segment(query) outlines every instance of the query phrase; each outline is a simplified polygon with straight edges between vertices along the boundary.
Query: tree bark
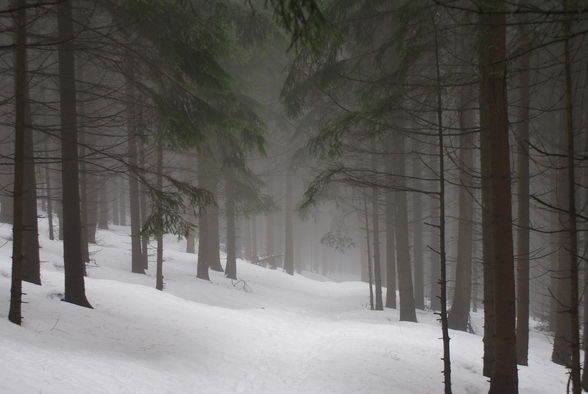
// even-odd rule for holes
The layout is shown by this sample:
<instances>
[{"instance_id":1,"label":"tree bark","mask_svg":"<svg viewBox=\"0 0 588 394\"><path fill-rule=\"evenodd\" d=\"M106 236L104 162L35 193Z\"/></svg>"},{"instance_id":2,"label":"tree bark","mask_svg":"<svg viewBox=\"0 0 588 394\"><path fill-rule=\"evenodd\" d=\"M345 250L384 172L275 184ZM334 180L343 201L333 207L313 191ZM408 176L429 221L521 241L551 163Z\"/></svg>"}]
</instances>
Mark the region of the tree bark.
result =
<instances>
[{"instance_id":1,"label":"tree bark","mask_svg":"<svg viewBox=\"0 0 588 394\"><path fill-rule=\"evenodd\" d=\"M474 158L473 154L475 147L472 132L475 126L473 110L467 108L471 98L469 92L462 92L460 107L460 126L462 133L460 137L460 151L459 155L460 175L459 207L458 252L456 268L455 287L454 297L449 315L449 328L467 332L471 299L473 230L473 214L474 202L472 194L473 181L472 176Z\"/></svg>"},{"instance_id":2,"label":"tree bark","mask_svg":"<svg viewBox=\"0 0 588 394\"><path fill-rule=\"evenodd\" d=\"M414 273L414 287L415 307L421 310L425 310L424 291L424 274L423 251L423 233L422 210L422 195L418 192L413 194L413 251ZM412 162L413 166L414 188L418 190L421 186L420 180L418 179L421 175L421 166L420 159L418 156L413 158Z\"/></svg>"},{"instance_id":3,"label":"tree bark","mask_svg":"<svg viewBox=\"0 0 588 394\"><path fill-rule=\"evenodd\" d=\"M129 192L129 201L131 225L131 240L132 258L131 267L133 273L145 273L142 257L141 238L140 234L141 224L139 193L139 186L136 174L138 170L137 167L137 118L135 98L135 94L130 77L126 74L126 100L127 122L128 144L127 150L129 166L128 170ZM133 71L129 69L128 72Z\"/></svg>"},{"instance_id":4,"label":"tree bark","mask_svg":"<svg viewBox=\"0 0 588 394\"><path fill-rule=\"evenodd\" d=\"M17 5L20 9L15 14L16 35L15 64L15 135L14 168L13 205L13 240L10 303L8 320L20 326L22 320L21 308L22 304L22 280L23 242L24 208L23 204L24 178L26 111L27 70L26 33L27 20L24 0L18 0Z\"/></svg>"},{"instance_id":5,"label":"tree bark","mask_svg":"<svg viewBox=\"0 0 588 394\"><path fill-rule=\"evenodd\" d=\"M480 26L484 35L480 52L480 96L482 101L480 105L482 132L487 135L482 139L481 150L486 152L487 166L490 170L489 189L491 203L489 209L489 228L493 242L492 258L494 279L493 293L494 299L494 351L495 361L490 383L490 394L509 393L518 393L518 380L516 360L515 293L515 280L513 254L511 196L510 159L506 85L506 20L504 12L480 14ZM488 3L491 10L504 10L504 5L501 0L496 0Z\"/></svg>"},{"instance_id":6,"label":"tree bark","mask_svg":"<svg viewBox=\"0 0 588 394\"><path fill-rule=\"evenodd\" d=\"M163 233L159 233L156 238L157 245L156 260L156 289L162 291L164 286L163 278ZM163 191L163 150L161 142L157 149L157 184L158 190Z\"/></svg>"},{"instance_id":7,"label":"tree bark","mask_svg":"<svg viewBox=\"0 0 588 394\"><path fill-rule=\"evenodd\" d=\"M377 187L372 187L371 190L372 219L373 235L373 268L375 292L375 310L383 310L382 287L382 281L380 255L380 241L379 218L379 204L378 191ZM377 172L377 160L375 151L376 149L376 141L374 137L372 147L372 170Z\"/></svg>"},{"instance_id":8,"label":"tree bark","mask_svg":"<svg viewBox=\"0 0 588 394\"><path fill-rule=\"evenodd\" d=\"M407 198L405 190L406 182L405 176L406 172L406 168L404 153L405 138L401 133L395 132L393 136L395 145L399 151L392 157L394 167L398 174L398 179L397 186L399 190L394 192L395 204L395 215L396 229L395 233L397 250L397 265L399 292L400 320L417 322L413 289L412 271L409 247L407 207Z\"/></svg>"},{"instance_id":9,"label":"tree bark","mask_svg":"<svg viewBox=\"0 0 588 394\"><path fill-rule=\"evenodd\" d=\"M24 110L25 112L24 137L23 188L21 197L23 200L23 245L27 245L22 251L22 280L41 286L38 229L37 194L37 186L35 168L34 149L34 145L32 123L28 93L28 88L25 84Z\"/></svg>"},{"instance_id":10,"label":"tree bark","mask_svg":"<svg viewBox=\"0 0 588 394\"><path fill-rule=\"evenodd\" d=\"M530 224L529 209L529 189L530 185L529 164L529 108L530 102L529 93L530 87L529 78L530 56L527 52L521 59L521 67L520 80L521 90L518 134L517 139L518 196L517 203L518 224L517 235L517 330L516 334L517 354L517 362L521 365L528 365L529 319L529 271L530 237L529 228ZM527 26L523 23L520 27L520 33L524 48L529 48L530 45Z\"/></svg>"},{"instance_id":11,"label":"tree bark","mask_svg":"<svg viewBox=\"0 0 588 394\"><path fill-rule=\"evenodd\" d=\"M387 278L387 286L385 307L389 308L397 308L396 291L396 255L395 234L394 211L394 197L392 192L387 191L385 197L385 215L386 237L386 260L387 268L386 272ZM392 168L388 165L391 161L387 159L387 172L392 173Z\"/></svg>"},{"instance_id":12,"label":"tree bark","mask_svg":"<svg viewBox=\"0 0 588 394\"><path fill-rule=\"evenodd\" d=\"M83 259L81 245L81 229L78 166L76 97L73 31L71 0L65 0L58 5L58 28L60 40L58 47L61 132L62 157L63 231L64 264L65 276L65 301L85 307L92 307L86 298L84 278L85 265Z\"/></svg>"},{"instance_id":13,"label":"tree bark","mask_svg":"<svg viewBox=\"0 0 588 394\"><path fill-rule=\"evenodd\" d=\"M226 247L227 257L225 269L225 275L227 278L237 280L236 250L236 234L234 198L230 182L226 182L225 189L226 196L225 197L226 221Z\"/></svg>"},{"instance_id":14,"label":"tree bark","mask_svg":"<svg viewBox=\"0 0 588 394\"><path fill-rule=\"evenodd\" d=\"M293 231L292 192L292 178L291 169L287 169L286 172L285 209L285 246L284 269L288 275L294 275L294 264Z\"/></svg>"}]
</instances>

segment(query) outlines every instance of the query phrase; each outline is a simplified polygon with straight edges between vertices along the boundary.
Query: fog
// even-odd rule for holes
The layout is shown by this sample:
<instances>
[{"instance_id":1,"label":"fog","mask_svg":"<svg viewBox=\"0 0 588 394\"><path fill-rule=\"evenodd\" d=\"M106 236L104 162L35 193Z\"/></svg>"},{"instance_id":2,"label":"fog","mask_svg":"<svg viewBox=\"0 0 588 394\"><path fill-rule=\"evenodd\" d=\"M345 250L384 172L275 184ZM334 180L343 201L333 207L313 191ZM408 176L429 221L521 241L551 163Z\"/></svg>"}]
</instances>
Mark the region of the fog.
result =
<instances>
[{"instance_id":1,"label":"fog","mask_svg":"<svg viewBox=\"0 0 588 394\"><path fill-rule=\"evenodd\" d=\"M586 286L586 155L588 151L586 8L580 1L239 0L0 0L0 235L1 350L10 357L0 362L0 392L149 393L418 393L433 392L548 393L588 389L588 303L583 299Z\"/></svg>"}]
</instances>

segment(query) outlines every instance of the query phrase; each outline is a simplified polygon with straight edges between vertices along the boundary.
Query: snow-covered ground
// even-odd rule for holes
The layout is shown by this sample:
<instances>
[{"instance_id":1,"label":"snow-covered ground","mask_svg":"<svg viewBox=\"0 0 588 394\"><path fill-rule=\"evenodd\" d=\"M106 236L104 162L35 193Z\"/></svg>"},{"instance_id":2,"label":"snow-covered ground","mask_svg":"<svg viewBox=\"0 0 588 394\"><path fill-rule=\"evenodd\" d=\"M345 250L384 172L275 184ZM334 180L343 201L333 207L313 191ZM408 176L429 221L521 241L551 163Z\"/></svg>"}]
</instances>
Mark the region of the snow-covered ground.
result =
<instances>
[{"instance_id":1,"label":"snow-covered ground","mask_svg":"<svg viewBox=\"0 0 588 394\"><path fill-rule=\"evenodd\" d=\"M41 222L42 287L25 284L24 322L21 328L7 321L10 279L10 226L0 225L0 393L141 393L442 393L440 330L432 312L418 312L419 323L398 322L398 311L373 312L366 309L367 287L365 283L317 281L300 275L291 277L278 270L272 271L242 261L238 262L239 277L245 282L233 282L214 272L208 283L195 278L196 256L184 253L185 243L166 236L164 272L166 285L165 292L156 291L153 269L146 275L130 274L130 241L127 228L114 226L112 231L98 231L98 244L90 250L97 264L88 268L87 295L95 309L86 309L60 301L63 290L62 242L47 240L45 223ZM550 342L544 334L534 331L531 336L530 367L520 367L520 393L564 393L567 377L565 369L549 362ZM489 385L481 374L482 341L481 336L451 331L454 393L486 393ZM480 315L473 317L479 323Z\"/></svg>"}]
</instances>

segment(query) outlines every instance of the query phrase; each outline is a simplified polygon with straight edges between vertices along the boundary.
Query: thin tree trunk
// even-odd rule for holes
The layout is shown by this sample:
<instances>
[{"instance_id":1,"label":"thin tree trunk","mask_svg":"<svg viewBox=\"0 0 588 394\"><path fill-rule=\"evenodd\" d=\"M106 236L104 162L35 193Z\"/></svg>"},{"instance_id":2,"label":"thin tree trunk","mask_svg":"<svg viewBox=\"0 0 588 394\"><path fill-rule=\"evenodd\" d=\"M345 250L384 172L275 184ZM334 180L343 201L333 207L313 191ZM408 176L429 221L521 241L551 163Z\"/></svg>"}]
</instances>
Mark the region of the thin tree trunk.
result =
<instances>
[{"instance_id":1,"label":"thin tree trunk","mask_svg":"<svg viewBox=\"0 0 588 394\"><path fill-rule=\"evenodd\" d=\"M473 180L471 174L474 160L473 153L475 148L472 131L475 127L473 110L467 108L470 102L470 94L464 90L461 94L460 113L460 126L462 133L460 137L460 156L459 160L460 172L459 213L458 244L458 252L456 269L455 290L451 310L448 317L449 328L467 332L471 300L473 231L473 214L474 202L472 194Z\"/></svg>"},{"instance_id":2,"label":"thin tree trunk","mask_svg":"<svg viewBox=\"0 0 588 394\"><path fill-rule=\"evenodd\" d=\"M145 185L139 184L139 191L140 217L141 229L147 221L148 215L148 211L147 196L145 190ZM148 269L148 257L149 237L147 236L141 235L141 258L142 264L144 269ZM139 168L145 168L145 160L144 143L141 139L137 141L138 148ZM142 130L142 120L141 109L138 110L139 125Z\"/></svg>"},{"instance_id":3,"label":"thin tree trunk","mask_svg":"<svg viewBox=\"0 0 588 394\"><path fill-rule=\"evenodd\" d=\"M126 78L126 100L127 122L129 174L128 176L129 184L129 202L131 221L131 238L132 260L131 268L133 273L145 273L142 257L141 240L140 231L141 225L139 193L139 185L136 177L137 167L137 129L136 124L137 120L136 105L135 101L136 99L134 89L128 75Z\"/></svg>"},{"instance_id":4,"label":"thin tree trunk","mask_svg":"<svg viewBox=\"0 0 588 394\"><path fill-rule=\"evenodd\" d=\"M285 214L285 246L284 269L288 275L294 275L294 260L293 237L293 217L292 206L292 179L291 169L286 169Z\"/></svg>"},{"instance_id":5,"label":"thin tree trunk","mask_svg":"<svg viewBox=\"0 0 588 394\"><path fill-rule=\"evenodd\" d=\"M100 185L98 193L99 198L98 205L98 221L97 225L99 229L108 230L109 208L109 189L108 191L109 184L107 178L103 176L99 176L99 183Z\"/></svg>"},{"instance_id":6,"label":"thin tree trunk","mask_svg":"<svg viewBox=\"0 0 588 394\"><path fill-rule=\"evenodd\" d=\"M414 287L415 307L421 310L425 310L424 291L424 273L423 250L423 233L422 210L422 196L419 192L413 194L413 251L414 273ZM418 179L421 175L421 166L420 159L417 155L412 161L413 166L414 188L418 190L421 186L420 180Z\"/></svg>"},{"instance_id":7,"label":"thin tree trunk","mask_svg":"<svg viewBox=\"0 0 588 394\"><path fill-rule=\"evenodd\" d=\"M82 127L79 131L79 140L80 144L79 149L80 156L79 171L80 177L79 181L80 185L80 209L81 231L80 235L81 241L82 257L85 264L90 262L89 254L88 237L88 199L87 182L88 176L86 160L85 158L86 154L86 148L85 133Z\"/></svg>"},{"instance_id":8,"label":"thin tree trunk","mask_svg":"<svg viewBox=\"0 0 588 394\"><path fill-rule=\"evenodd\" d=\"M387 268L386 272L387 278L387 284L386 301L385 306L388 308L396 308L397 304L396 299L396 250L395 241L394 204L394 198L393 193L388 191L385 196L385 215L386 237L386 260ZM388 164L391 160L387 160L387 173L391 173L392 170Z\"/></svg>"},{"instance_id":9,"label":"thin tree trunk","mask_svg":"<svg viewBox=\"0 0 588 394\"><path fill-rule=\"evenodd\" d=\"M156 270L156 289L162 291L164 286L163 277L163 233L159 233L156 238L157 245ZM157 149L157 184L158 190L163 191L163 150L161 142Z\"/></svg>"},{"instance_id":10,"label":"thin tree trunk","mask_svg":"<svg viewBox=\"0 0 588 394\"><path fill-rule=\"evenodd\" d=\"M53 212L53 201L52 190L51 173L50 164L45 165L45 174L46 180L45 182L47 190L47 207L48 229L48 235L50 240L54 240L54 235ZM47 152L47 148L45 149Z\"/></svg>"},{"instance_id":11,"label":"thin tree trunk","mask_svg":"<svg viewBox=\"0 0 588 394\"><path fill-rule=\"evenodd\" d=\"M198 246L197 274L197 278L209 280L209 258L208 254L209 250L209 240L210 232L208 223L210 216L208 212L207 212L210 207L201 207L199 210L199 227L198 235L199 239ZM198 156L198 176L199 186L202 188L210 191L208 175L207 159L204 152L201 152Z\"/></svg>"},{"instance_id":12,"label":"thin tree trunk","mask_svg":"<svg viewBox=\"0 0 588 394\"><path fill-rule=\"evenodd\" d=\"M573 394L581 394L582 390L581 377L580 352L579 309L578 268L577 225L576 202L575 169L575 147L573 113L573 83L572 78L570 44L571 24L568 19L564 23L564 33L566 37L564 44L566 92L565 90L566 114L567 170L567 176L568 234L566 242L566 247L569 270L570 284L569 293L570 305L569 309L570 317L571 359L570 372ZM563 0L565 10L569 8L569 0Z\"/></svg>"},{"instance_id":13,"label":"thin tree trunk","mask_svg":"<svg viewBox=\"0 0 588 394\"><path fill-rule=\"evenodd\" d=\"M446 225L445 202L445 170L444 157L445 153L444 149L442 91L439 54L438 32L435 19L435 15L432 15L432 21L434 26L435 42L435 57L437 92L437 110L438 144L439 176L439 242L440 246L439 250L440 256L441 279L439 284L441 288L441 306L440 317L442 329L443 351L443 362L444 390L445 394L452 394L451 374L450 341L448 326L447 297L447 271L446 248Z\"/></svg>"},{"instance_id":14,"label":"thin tree trunk","mask_svg":"<svg viewBox=\"0 0 588 394\"><path fill-rule=\"evenodd\" d=\"M369 292L370 310L375 310L374 301L374 294L372 285L373 281L372 265L371 258L370 233L369 226L369 222L368 218L369 214L367 202L367 197L364 193L363 199L364 205L364 213L366 234L367 256L368 276ZM326 264L326 262L322 261L323 264Z\"/></svg>"},{"instance_id":15,"label":"thin tree trunk","mask_svg":"<svg viewBox=\"0 0 588 394\"><path fill-rule=\"evenodd\" d=\"M251 219L251 245L252 251L251 262L255 264L258 264L258 255L257 234L257 216L253 216Z\"/></svg>"},{"instance_id":16,"label":"thin tree trunk","mask_svg":"<svg viewBox=\"0 0 588 394\"><path fill-rule=\"evenodd\" d=\"M21 7L15 16L16 34L15 67L15 144L14 157L13 220L13 239L10 306L8 320L20 326L22 320L21 308L22 304L22 279L21 275L23 256L23 217L24 209L22 196L24 189L24 177L26 112L27 68L26 37L26 30L27 22L25 4L25 0L18 0L17 7Z\"/></svg>"},{"instance_id":17,"label":"thin tree trunk","mask_svg":"<svg viewBox=\"0 0 588 394\"><path fill-rule=\"evenodd\" d=\"M116 226L120 225L120 220L119 205L118 196L120 192L119 189L120 185L119 176L112 177L109 197L111 200L112 208L112 224Z\"/></svg>"},{"instance_id":18,"label":"thin tree trunk","mask_svg":"<svg viewBox=\"0 0 588 394\"><path fill-rule=\"evenodd\" d=\"M378 191L376 186L371 188L372 206L372 216L373 238L373 267L375 291L375 310L383 310L382 287L382 281L380 255L379 205ZM377 163L375 151L376 149L376 141L374 137L372 147L372 169L377 173Z\"/></svg>"},{"instance_id":19,"label":"thin tree trunk","mask_svg":"<svg viewBox=\"0 0 588 394\"><path fill-rule=\"evenodd\" d=\"M521 365L528 365L529 319L529 267L530 239L529 228L530 224L529 209L529 186L530 182L529 169L529 107L530 103L529 94L530 85L529 80L530 56L527 52L521 59L521 70L520 79L521 91L518 134L517 139L518 197L517 204L518 209L517 250L517 304L516 308L517 316L517 330L516 334L517 354L517 362ZM527 26L523 24L520 28L521 40L526 49L530 46Z\"/></svg>"},{"instance_id":20,"label":"thin tree trunk","mask_svg":"<svg viewBox=\"0 0 588 394\"><path fill-rule=\"evenodd\" d=\"M226 245L227 257L225 269L225 274L228 279L237 279L236 252L236 236L235 213L235 207L233 197L232 186L228 181L225 186L225 190L226 194L225 198L226 216Z\"/></svg>"},{"instance_id":21,"label":"thin tree trunk","mask_svg":"<svg viewBox=\"0 0 588 394\"><path fill-rule=\"evenodd\" d=\"M26 247L22 251L23 256L22 265L22 280L39 285L41 284L38 230L37 193L37 186L35 168L33 131L28 94L28 87L25 86L25 96L24 100L25 110L24 140L23 187L22 193L23 205L23 243Z\"/></svg>"},{"instance_id":22,"label":"thin tree trunk","mask_svg":"<svg viewBox=\"0 0 588 394\"><path fill-rule=\"evenodd\" d=\"M80 233L81 229L78 168L76 95L74 54L72 12L71 0L65 0L58 5L58 27L60 43L58 47L61 129L62 152L63 230L64 267L65 273L65 301L82 306L92 308L85 295L84 271L85 267L82 254Z\"/></svg>"}]
</instances>

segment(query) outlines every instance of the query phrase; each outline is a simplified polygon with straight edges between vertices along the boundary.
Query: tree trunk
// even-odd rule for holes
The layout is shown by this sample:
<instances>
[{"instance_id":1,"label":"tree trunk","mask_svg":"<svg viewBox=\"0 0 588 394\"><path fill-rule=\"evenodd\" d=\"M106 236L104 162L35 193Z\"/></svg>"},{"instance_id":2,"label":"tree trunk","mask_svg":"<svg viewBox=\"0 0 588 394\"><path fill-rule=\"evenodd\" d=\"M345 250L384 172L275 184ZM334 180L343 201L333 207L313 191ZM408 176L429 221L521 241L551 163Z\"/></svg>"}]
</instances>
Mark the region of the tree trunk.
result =
<instances>
[{"instance_id":1,"label":"tree trunk","mask_svg":"<svg viewBox=\"0 0 588 394\"><path fill-rule=\"evenodd\" d=\"M255 264L258 264L258 255L257 234L257 216L253 216L251 219L251 247L252 251L251 262Z\"/></svg>"},{"instance_id":2,"label":"tree trunk","mask_svg":"<svg viewBox=\"0 0 588 394\"><path fill-rule=\"evenodd\" d=\"M162 291L164 286L163 279L163 233L159 233L156 238L157 245L156 270L156 289ZM163 191L163 150L161 142L157 149L157 184L158 190Z\"/></svg>"},{"instance_id":3,"label":"tree trunk","mask_svg":"<svg viewBox=\"0 0 588 394\"><path fill-rule=\"evenodd\" d=\"M529 228L530 224L529 209L529 187L530 183L529 166L529 107L530 103L529 94L530 85L529 78L530 57L527 52L521 59L521 67L520 80L521 90L518 134L517 139L518 197L517 202L518 225L517 232L517 304L516 308L517 316L516 340L517 348L517 362L521 365L528 365L529 319L529 269L530 239ZM527 26L523 24L520 28L521 40L525 48L529 48L530 45Z\"/></svg>"},{"instance_id":4,"label":"tree trunk","mask_svg":"<svg viewBox=\"0 0 588 394\"><path fill-rule=\"evenodd\" d=\"M407 206L407 196L405 190L406 184L405 173L406 175L404 151L405 139L403 135L398 132L394 132L394 145L399 151L393 156L394 167L398 174L398 179L397 186L399 190L394 193L395 203L395 213L396 231L395 231L397 251L397 263L399 291L400 317L400 321L417 321L414 298L411 262L409 248Z\"/></svg>"},{"instance_id":5,"label":"tree trunk","mask_svg":"<svg viewBox=\"0 0 588 394\"><path fill-rule=\"evenodd\" d=\"M80 209L81 231L80 236L81 240L82 258L85 264L90 262L89 254L88 237L88 199L87 182L88 176L86 160L85 161L86 153L86 148L85 133L82 127L79 132L79 143L80 141L79 151L81 159L79 165L79 171L80 177L79 181L80 185Z\"/></svg>"},{"instance_id":6,"label":"tree trunk","mask_svg":"<svg viewBox=\"0 0 588 394\"><path fill-rule=\"evenodd\" d=\"M413 251L414 273L414 287L415 307L421 310L425 310L424 293L424 275L423 252L423 233L422 210L422 197L420 193L417 192L413 194ZM421 186L421 183L419 179L421 176L421 166L420 159L417 155L412 161L413 166L414 188L418 190Z\"/></svg>"},{"instance_id":7,"label":"tree trunk","mask_svg":"<svg viewBox=\"0 0 588 394\"><path fill-rule=\"evenodd\" d=\"M443 358L444 394L452 394L450 350L450 339L448 329L447 294L447 273L446 242L445 179L445 163L444 158L445 154L442 97L442 90L439 53L438 32L436 24L435 15L432 15L432 21L434 26L435 44L435 57L437 92L437 115L438 137L439 182L439 242L440 246L439 251L440 257L441 279L439 283L441 290L441 310L439 314L442 328L443 354Z\"/></svg>"},{"instance_id":8,"label":"tree trunk","mask_svg":"<svg viewBox=\"0 0 588 394\"><path fill-rule=\"evenodd\" d=\"M28 89L25 85L25 92L24 102L25 110L24 139L23 188L22 192L23 216L23 229L22 240L24 247L22 251L22 280L39 285L41 284L38 230L37 193L37 186L35 168L33 131L28 94Z\"/></svg>"},{"instance_id":9,"label":"tree trunk","mask_svg":"<svg viewBox=\"0 0 588 394\"><path fill-rule=\"evenodd\" d=\"M62 157L63 231L64 266L65 274L65 301L86 307L92 308L85 295L84 273L85 269L81 246L81 228L78 168L76 96L73 35L72 10L71 0L65 0L58 5L58 28L60 40L58 47L61 132Z\"/></svg>"},{"instance_id":10,"label":"tree trunk","mask_svg":"<svg viewBox=\"0 0 588 394\"><path fill-rule=\"evenodd\" d=\"M13 208L13 239L10 306L8 320L20 326L22 320L21 308L22 304L22 279L21 275L23 256L23 228L24 222L23 217L24 209L22 196L24 188L25 134L26 122L27 78L26 28L27 24L25 0L18 0L17 7L21 8L15 14L16 36L15 63L15 136L14 165Z\"/></svg>"},{"instance_id":11,"label":"tree trunk","mask_svg":"<svg viewBox=\"0 0 588 394\"><path fill-rule=\"evenodd\" d=\"M374 296L372 284L373 284L373 274L371 256L371 246L370 237L369 222L368 218L369 214L367 202L367 197L364 193L363 199L364 205L364 210L365 226L366 234L367 256L367 268L368 274L369 294L370 310L374 310ZM320 261L325 267L326 263L325 261Z\"/></svg>"},{"instance_id":12,"label":"tree trunk","mask_svg":"<svg viewBox=\"0 0 588 394\"><path fill-rule=\"evenodd\" d=\"M99 196L98 205L98 221L97 225L99 229L108 230L109 208L109 182L105 176L99 176L99 182L100 186L98 192L98 198Z\"/></svg>"},{"instance_id":13,"label":"tree trunk","mask_svg":"<svg viewBox=\"0 0 588 394\"><path fill-rule=\"evenodd\" d=\"M225 276L230 279L237 279L236 252L236 236L235 213L235 207L233 197L232 186L230 182L226 182L225 189L226 197L225 195L226 218L226 247L227 257L225 269Z\"/></svg>"},{"instance_id":14,"label":"tree trunk","mask_svg":"<svg viewBox=\"0 0 588 394\"><path fill-rule=\"evenodd\" d=\"M216 207L209 207L207 212L209 216L208 222L208 227L209 235L208 239L209 243L208 245L209 251L208 250L209 264L209 268L214 271L220 272L224 271L220 261L220 231L219 222L220 218L219 209ZM216 196L217 186L216 181L213 190L212 190Z\"/></svg>"},{"instance_id":15,"label":"tree trunk","mask_svg":"<svg viewBox=\"0 0 588 394\"><path fill-rule=\"evenodd\" d=\"M120 182L118 176L114 176L111 180L111 184L109 198L111 199L112 207L111 206L112 212L112 225L119 226L120 222L119 203L118 198L120 192L119 187L120 189Z\"/></svg>"},{"instance_id":16,"label":"tree trunk","mask_svg":"<svg viewBox=\"0 0 588 394\"><path fill-rule=\"evenodd\" d=\"M388 308L396 308L397 304L396 297L396 253L395 238L394 207L394 197L393 192L387 191L385 195L385 215L386 237L386 260L387 268L386 272L387 278L387 284L386 301L385 306ZM391 161L387 159L387 173L392 173L392 169L390 165Z\"/></svg>"},{"instance_id":17,"label":"tree trunk","mask_svg":"<svg viewBox=\"0 0 588 394\"><path fill-rule=\"evenodd\" d=\"M292 200L292 178L291 169L286 169L286 180L285 203L285 246L284 269L288 275L294 275L294 260L293 237L293 223Z\"/></svg>"},{"instance_id":18,"label":"tree trunk","mask_svg":"<svg viewBox=\"0 0 588 394\"><path fill-rule=\"evenodd\" d=\"M126 89L127 132L128 134L128 159L129 167L128 171L129 189L129 201L131 225L132 272L145 274L142 257L141 238L140 234L141 224L139 193L139 186L136 174L138 170L137 165L137 124L136 99L134 89L128 75L127 74ZM128 73L132 72L129 68Z\"/></svg>"},{"instance_id":19,"label":"tree trunk","mask_svg":"<svg viewBox=\"0 0 588 394\"><path fill-rule=\"evenodd\" d=\"M491 203L489 208L489 227L494 245L492 255L494 282L493 290L494 300L494 349L495 361L490 383L490 394L511 393L518 393L518 380L516 360L515 293L515 281L513 255L509 137L506 88L506 18L503 12L496 13L484 13L480 15L480 26L484 34L480 54L480 95L481 99L480 108L482 133L487 135L482 139L481 150L487 152L488 164L482 166L490 169L489 190ZM490 2L491 10L503 10L503 1L498 0Z\"/></svg>"},{"instance_id":20,"label":"tree trunk","mask_svg":"<svg viewBox=\"0 0 588 394\"><path fill-rule=\"evenodd\" d=\"M379 204L378 191L377 187L371 187L372 207L372 216L373 238L373 267L375 291L375 310L383 310L382 285L382 280L380 256L380 241L379 218ZM376 149L376 141L374 137L372 144L372 170L377 173L377 159L375 151Z\"/></svg>"},{"instance_id":21,"label":"tree trunk","mask_svg":"<svg viewBox=\"0 0 588 394\"><path fill-rule=\"evenodd\" d=\"M146 222L149 214L148 211L147 197L145 189L146 185L140 184L139 187L140 219L140 226L142 229ZM148 257L149 237L141 235L141 259L143 268L148 270ZM144 144L142 140L137 140L139 160L139 168L144 169L146 165L145 161ZM140 128L143 129L142 120L142 115L139 108L138 115ZM137 131L141 134L141 129Z\"/></svg>"},{"instance_id":22,"label":"tree trunk","mask_svg":"<svg viewBox=\"0 0 588 394\"><path fill-rule=\"evenodd\" d=\"M473 226L473 216L474 200L472 195L473 180L471 174L474 169L474 137L472 133L475 127L473 110L467 108L471 100L469 92L461 92L460 115L460 129L461 127L459 162L460 170L459 213L458 244L458 252L456 268L455 289L451 310L449 314L449 328L466 332L468 327L471 298L472 268Z\"/></svg>"},{"instance_id":23,"label":"tree trunk","mask_svg":"<svg viewBox=\"0 0 588 394\"><path fill-rule=\"evenodd\" d=\"M46 180L45 182L47 190L46 192L47 196L47 207L48 229L48 235L50 240L54 240L54 236L53 213L53 198L51 176L51 171L50 164L45 165L45 174ZM48 147L46 143L44 147ZM45 149L47 152L47 148Z\"/></svg>"},{"instance_id":24,"label":"tree trunk","mask_svg":"<svg viewBox=\"0 0 588 394\"><path fill-rule=\"evenodd\" d=\"M186 253L189 253L194 254L195 252L195 237L193 233L192 232L188 234L186 238Z\"/></svg>"},{"instance_id":25,"label":"tree trunk","mask_svg":"<svg viewBox=\"0 0 588 394\"><path fill-rule=\"evenodd\" d=\"M575 144L573 114L574 110L573 101L573 83L572 78L570 44L571 24L568 19L564 23L564 31L566 38L564 45L566 89L565 88L566 116L567 174L567 186L568 224L566 244L567 257L569 269L570 285L568 290L570 302L569 308L570 320L571 357L570 374L573 394L581 394L582 390L581 377L580 351L579 312L578 265L577 258L578 254L577 237L576 197L575 174ZM564 8L568 9L569 0L564 0Z\"/></svg>"}]
</instances>

